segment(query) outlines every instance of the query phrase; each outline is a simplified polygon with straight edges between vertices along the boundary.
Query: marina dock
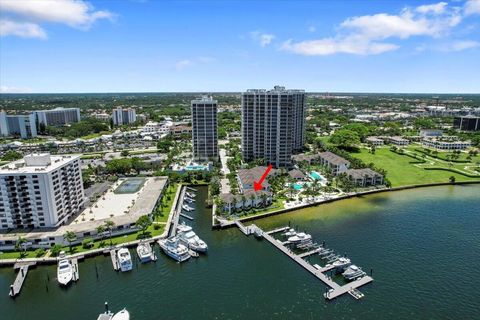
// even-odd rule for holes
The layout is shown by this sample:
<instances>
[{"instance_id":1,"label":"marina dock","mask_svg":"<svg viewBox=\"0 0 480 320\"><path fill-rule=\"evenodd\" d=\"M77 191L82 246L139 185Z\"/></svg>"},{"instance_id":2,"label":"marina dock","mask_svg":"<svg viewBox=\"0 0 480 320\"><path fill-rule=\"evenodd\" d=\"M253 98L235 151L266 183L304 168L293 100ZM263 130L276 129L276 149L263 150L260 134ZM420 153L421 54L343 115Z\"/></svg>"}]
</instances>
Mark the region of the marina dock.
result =
<instances>
[{"instance_id":1,"label":"marina dock","mask_svg":"<svg viewBox=\"0 0 480 320\"><path fill-rule=\"evenodd\" d=\"M79 272L78 259L76 258L72 259L71 258L71 263L73 270L73 276L72 280L74 281L78 281L79 279Z\"/></svg>"},{"instance_id":2,"label":"marina dock","mask_svg":"<svg viewBox=\"0 0 480 320\"><path fill-rule=\"evenodd\" d=\"M287 231L289 229L288 225L287 227L282 227L271 230L267 232L265 233L269 235L270 235L281 232Z\"/></svg>"},{"instance_id":3,"label":"marina dock","mask_svg":"<svg viewBox=\"0 0 480 320\"><path fill-rule=\"evenodd\" d=\"M332 300L346 293L349 293L357 299L363 297L363 294L357 290L360 287L373 281L373 279L369 276L365 276L342 286L333 281L329 276L323 273L333 268L332 266L320 268L315 267L303 259L303 257L314 254L313 250L300 255L298 255L293 252L280 241L272 237L271 234L278 232L283 228L279 228L268 232L261 231L263 238L272 244L276 248L286 255L330 288L324 295L325 299ZM256 228L261 229L255 225L245 226L240 221L235 221L240 230L247 235L251 234Z\"/></svg>"},{"instance_id":4,"label":"marina dock","mask_svg":"<svg viewBox=\"0 0 480 320\"><path fill-rule=\"evenodd\" d=\"M30 264L27 264L20 267L19 266L19 271L15 279L14 283L10 286L10 290L9 294L12 298L13 297L17 296L20 292L27 275Z\"/></svg>"},{"instance_id":5,"label":"marina dock","mask_svg":"<svg viewBox=\"0 0 480 320\"><path fill-rule=\"evenodd\" d=\"M110 253L112 263L113 267L114 270L117 271L120 269L118 260L117 255L117 251L115 250L111 250Z\"/></svg>"}]
</instances>

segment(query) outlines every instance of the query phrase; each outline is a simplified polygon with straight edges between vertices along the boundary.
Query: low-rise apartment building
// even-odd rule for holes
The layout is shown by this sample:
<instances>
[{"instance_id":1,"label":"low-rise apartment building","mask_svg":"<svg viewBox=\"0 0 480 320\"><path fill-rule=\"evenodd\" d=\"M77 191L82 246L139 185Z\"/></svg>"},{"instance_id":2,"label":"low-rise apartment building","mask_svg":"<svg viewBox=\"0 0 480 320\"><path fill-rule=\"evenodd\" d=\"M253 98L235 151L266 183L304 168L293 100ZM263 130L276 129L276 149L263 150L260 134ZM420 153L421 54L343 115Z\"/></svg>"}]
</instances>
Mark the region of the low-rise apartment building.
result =
<instances>
[{"instance_id":1,"label":"low-rise apartment building","mask_svg":"<svg viewBox=\"0 0 480 320\"><path fill-rule=\"evenodd\" d=\"M380 174L373 170L369 168L365 168L363 169L350 169L345 172L347 176L355 185L355 186L362 187L381 185L384 183L384 177Z\"/></svg>"}]
</instances>

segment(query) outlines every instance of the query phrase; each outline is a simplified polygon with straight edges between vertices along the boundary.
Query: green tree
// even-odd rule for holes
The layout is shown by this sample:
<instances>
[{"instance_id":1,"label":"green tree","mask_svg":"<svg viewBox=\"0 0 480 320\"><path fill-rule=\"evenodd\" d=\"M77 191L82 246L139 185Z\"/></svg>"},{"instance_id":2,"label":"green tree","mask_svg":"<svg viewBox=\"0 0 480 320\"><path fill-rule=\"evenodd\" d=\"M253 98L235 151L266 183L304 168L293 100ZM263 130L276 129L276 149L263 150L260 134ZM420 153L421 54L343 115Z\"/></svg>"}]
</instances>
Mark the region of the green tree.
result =
<instances>
[{"instance_id":1,"label":"green tree","mask_svg":"<svg viewBox=\"0 0 480 320\"><path fill-rule=\"evenodd\" d=\"M64 240L68 241L69 247L70 252L72 252L72 242L74 242L77 238L76 234L75 233L71 231L67 231L63 236Z\"/></svg>"},{"instance_id":2,"label":"green tree","mask_svg":"<svg viewBox=\"0 0 480 320\"><path fill-rule=\"evenodd\" d=\"M112 236L113 230L115 227L115 223L111 220L106 220L104 224L106 231L107 229L109 233L110 245L111 247L112 245Z\"/></svg>"},{"instance_id":3,"label":"green tree","mask_svg":"<svg viewBox=\"0 0 480 320\"><path fill-rule=\"evenodd\" d=\"M456 179L455 176L450 176L449 179L450 184L451 183L455 183Z\"/></svg>"},{"instance_id":4,"label":"green tree","mask_svg":"<svg viewBox=\"0 0 480 320\"><path fill-rule=\"evenodd\" d=\"M20 258L23 258L26 254L26 245L27 241L26 238L22 237L19 237L16 242L15 245L15 250L19 252L20 254Z\"/></svg>"},{"instance_id":5,"label":"green tree","mask_svg":"<svg viewBox=\"0 0 480 320\"><path fill-rule=\"evenodd\" d=\"M357 133L353 131L344 129L342 129L334 132L331 136L329 140L332 144L336 145L339 147L347 149L357 146L360 144L360 139Z\"/></svg>"},{"instance_id":6,"label":"green tree","mask_svg":"<svg viewBox=\"0 0 480 320\"><path fill-rule=\"evenodd\" d=\"M14 161L22 158L23 156L19 152L12 150L8 150L1 158L2 161Z\"/></svg>"},{"instance_id":7,"label":"green tree","mask_svg":"<svg viewBox=\"0 0 480 320\"><path fill-rule=\"evenodd\" d=\"M53 245L50 249L50 252L52 256L57 257L60 253L62 250L62 246L58 244Z\"/></svg>"},{"instance_id":8,"label":"green tree","mask_svg":"<svg viewBox=\"0 0 480 320\"><path fill-rule=\"evenodd\" d=\"M144 215L140 217L139 217L136 222L136 226L141 230L143 236L147 235L146 234L147 229L152 225L152 222L148 215Z\"/></svg>"}]
</instances>

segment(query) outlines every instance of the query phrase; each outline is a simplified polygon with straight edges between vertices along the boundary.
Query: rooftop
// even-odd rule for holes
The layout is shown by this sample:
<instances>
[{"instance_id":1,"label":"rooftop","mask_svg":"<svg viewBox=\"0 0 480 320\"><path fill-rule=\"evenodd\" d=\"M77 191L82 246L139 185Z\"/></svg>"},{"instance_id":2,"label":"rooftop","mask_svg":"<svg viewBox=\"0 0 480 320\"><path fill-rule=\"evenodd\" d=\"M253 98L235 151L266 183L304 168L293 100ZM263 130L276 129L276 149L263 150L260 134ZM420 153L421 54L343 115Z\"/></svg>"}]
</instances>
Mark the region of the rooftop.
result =
<instances>
[{"instance_id":1,"label":"rooftop","mask_svg":"<svg viewBox=\"0 0 480 320\"><path fill-rule=\"evenodd\" d=\"M0 174L25 173L45 173L50 172L58 168L63 166L73 160L81 158L80 155L51 155L48 153L35 153L33 154L27 155L22 159L15 161L9 163L0 167Z\"/></svg>"}]
</instances>

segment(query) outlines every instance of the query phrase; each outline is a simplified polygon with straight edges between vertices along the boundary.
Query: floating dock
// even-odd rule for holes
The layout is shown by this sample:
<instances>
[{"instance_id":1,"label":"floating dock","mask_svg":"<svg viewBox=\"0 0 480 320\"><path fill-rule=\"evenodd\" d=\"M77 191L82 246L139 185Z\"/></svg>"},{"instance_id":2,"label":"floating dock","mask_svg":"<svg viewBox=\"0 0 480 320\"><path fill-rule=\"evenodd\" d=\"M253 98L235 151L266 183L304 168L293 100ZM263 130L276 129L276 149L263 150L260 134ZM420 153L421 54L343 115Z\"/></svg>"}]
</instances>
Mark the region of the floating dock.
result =
<instances>
[{"instance_id":1,"label":"floating dock","mask_svg":"<svg viewBox=\"0 0 480 320\"><path fill-rule=\"evenodd\" d=\"M265 233L269 235L270 235L281 232L286 231L291 228L287 226L288 227L282 227L271 230L267 232Z\"/></svg>"},{"instance_id":2,"label":"floating dock","mask_svg":"<svg viewBox=\"0 0 480 320\"><path fill-rule=\"evenodd\" d=\"M14 283L10 286L10 290L9 294L12 298L13 297L17 296L20 292L27 275L30 264L27 264L20 267L19 266L19 271L15 279Z\"/></svg>"},{"instance_id":3,"label":"floating dock","mask_svg":"<svg viewBox=\"0 0 480 320\"><path fill-rule=\"evenodd\" d=\"M71 263L73 271L73 276L72 280L76 282L77 281L79 280L79 272L78 259L76 258L72 259L71 258Z\"/></svg>"},{"instance_id":4,"label":"floating dock","mask_svg":"<svg viewBox=\"0 0 480 320\"><path fill-rule=\"evenodd\" d=\"M318 247L320 248L317 248L313 250L297 255L301 258L304 258L318 253L324 249L323 247Z\"/></svg>"},{"instance_id":5,"label":"floating dock","mask_svg":"<svg viewBox=\"0 0 480 320\"><path fill-rule=\"evenodd\" d=\"M117 251L115 250L111 250L110 253L112 263L113 267L114 270L117 271L120 269L118 260L117 255Z\"/></svg>"},{"instance_id":6,"label":"floating dock","mask_svg":"<svg viewBox=\"0 0 480 320\"><path fill-rule=\"evenodd\" d=\"M315 253L308 252L301 256L294 253L279 240L276 239L271 236L272 233L262 231L263 238L272 244L276 248L293 260L318 279L331 288L324 294L325 299L332 300L346 293L348 293L358 299L364 295L356 289L373 281L373 279L369 276L365 276L342 286L333 281L330 277L323 273L333 268L333 266L325 267L322 268L317 265L313 266L302 258L306 256L305 254L313 254ZM261 229L255 225L251 225L246 228L240 221L235 221L240 230L247 235L251 234L256 228ZM279 232L280 228L271 231Z\"/></svg>"}]
</instances>

